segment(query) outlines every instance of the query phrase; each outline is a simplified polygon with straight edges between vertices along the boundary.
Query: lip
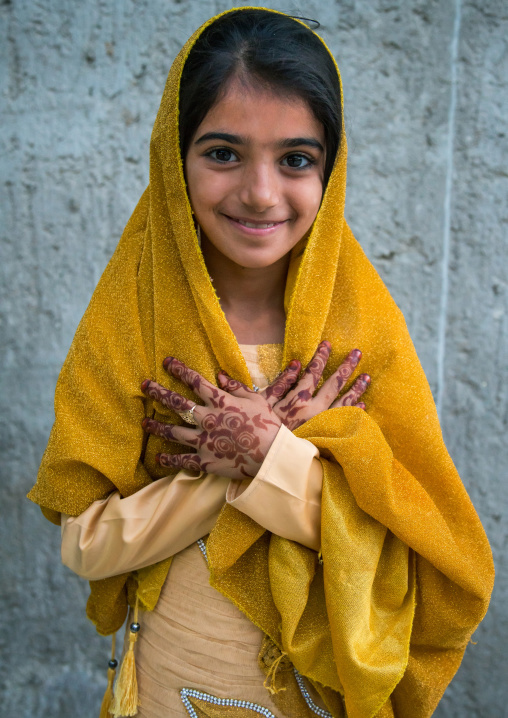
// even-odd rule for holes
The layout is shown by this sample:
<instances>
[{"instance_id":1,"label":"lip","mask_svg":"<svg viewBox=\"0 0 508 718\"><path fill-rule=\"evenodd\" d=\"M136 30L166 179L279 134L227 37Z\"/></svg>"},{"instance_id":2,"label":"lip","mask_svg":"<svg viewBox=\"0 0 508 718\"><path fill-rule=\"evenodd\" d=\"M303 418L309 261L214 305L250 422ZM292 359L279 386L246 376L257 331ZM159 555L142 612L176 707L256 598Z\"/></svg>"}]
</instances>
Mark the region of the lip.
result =
<instances>
[{"instance_id":1,"label":"lip","mask_svg":"<svg viewBox=\"0 0 508 718\"><path fill-rule=\"evenodd\" d=\"M234 217L224 214L222 215L234 226L241 231L247 234L257 236L264 236L272 233L278 229L281 226L286 223L287 220L277 221L266 221L255 220L248 218L242 218ZM252 225L247 227L246 224Z\"/></svg>"}]
</instances>

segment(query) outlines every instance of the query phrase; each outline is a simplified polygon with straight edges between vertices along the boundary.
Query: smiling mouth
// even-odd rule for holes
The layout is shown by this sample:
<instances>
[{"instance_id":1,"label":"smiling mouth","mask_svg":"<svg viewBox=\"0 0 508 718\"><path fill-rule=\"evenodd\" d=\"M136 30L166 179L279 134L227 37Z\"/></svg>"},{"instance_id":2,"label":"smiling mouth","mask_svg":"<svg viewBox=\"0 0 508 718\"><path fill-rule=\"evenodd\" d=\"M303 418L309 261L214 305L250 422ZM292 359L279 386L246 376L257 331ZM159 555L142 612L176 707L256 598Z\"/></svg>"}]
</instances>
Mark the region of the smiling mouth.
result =
<instances>
[{"instance_id":1,"label":"smiling mouth","mask_svg":"<svg viewBox=\"0 0 508 718\"><path fill-rule=\"evenodd\" d=\"M252 229L266 229L274 227L283 223L284 221L261 222L259 221L249 221L229 216L228 217L229 219L247 228Z\"/></svg>"}]
</instances>

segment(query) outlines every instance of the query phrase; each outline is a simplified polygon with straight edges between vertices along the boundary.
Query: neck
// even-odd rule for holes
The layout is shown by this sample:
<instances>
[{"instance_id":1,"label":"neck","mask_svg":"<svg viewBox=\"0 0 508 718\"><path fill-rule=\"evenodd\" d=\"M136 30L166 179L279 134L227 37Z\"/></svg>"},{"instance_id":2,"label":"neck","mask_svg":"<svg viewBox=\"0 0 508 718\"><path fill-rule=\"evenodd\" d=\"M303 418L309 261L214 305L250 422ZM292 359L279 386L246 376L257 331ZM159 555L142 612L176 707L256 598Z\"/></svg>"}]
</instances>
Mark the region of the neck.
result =
<instances>
[{"instance_id":1,"label":"neck","mask_svg":"<svg viewBox=\"0 0 508 718\"><path fill-rule=\"evenodd\" d=\"M203 237L202 250L204 259L222 308L231 327L239 343L250 344L277 343L283 342L285 325L284 296L289 259L289 254L268 267L258 268L242 267L226 257L213 246L207 239Z\"/></svg>"}]
</instances>

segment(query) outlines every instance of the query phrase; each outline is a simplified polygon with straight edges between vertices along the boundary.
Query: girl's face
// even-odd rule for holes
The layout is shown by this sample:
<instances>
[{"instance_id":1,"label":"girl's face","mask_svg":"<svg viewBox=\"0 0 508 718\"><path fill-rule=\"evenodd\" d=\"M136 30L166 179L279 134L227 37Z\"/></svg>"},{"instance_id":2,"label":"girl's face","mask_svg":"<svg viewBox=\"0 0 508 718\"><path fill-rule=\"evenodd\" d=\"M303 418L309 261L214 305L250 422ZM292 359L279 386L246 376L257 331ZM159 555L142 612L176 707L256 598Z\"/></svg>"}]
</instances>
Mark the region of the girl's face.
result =
<instances>
[{"instance_id":1,"label":"girl's face","mask_svg":"<svg viewBox=\"0 0 508 718\"><path fill-rule=\"evenodd\" d=\"M310 228L320 207L323 191L325 152L324 129L304 100L296 96L277 96L273 90L246 86L235 79L224 95L210 110L196 131L185 159L185 172L191 205L202 231L203 249L206 242L210 242L218 252L240 266L248 268L262 268L270 266L285 257Z\"/></svg>"}]
</instances>

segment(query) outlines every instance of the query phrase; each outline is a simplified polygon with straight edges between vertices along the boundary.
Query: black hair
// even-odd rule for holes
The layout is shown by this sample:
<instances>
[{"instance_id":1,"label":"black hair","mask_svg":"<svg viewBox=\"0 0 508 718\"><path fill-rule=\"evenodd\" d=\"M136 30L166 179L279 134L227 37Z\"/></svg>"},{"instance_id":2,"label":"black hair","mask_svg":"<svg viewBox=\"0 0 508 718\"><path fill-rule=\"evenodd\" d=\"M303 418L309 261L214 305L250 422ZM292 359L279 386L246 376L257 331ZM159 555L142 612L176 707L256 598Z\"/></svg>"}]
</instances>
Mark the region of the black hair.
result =
<instances>
[{"instance_id":1,"label":"black hair","mask_svg":"<svg viewBox=\"0 0 508 718\"><path fill-rule=\"evenodd\" d=\"M192 137L208 112L217 101L230 79L238 75L242 81L258 83L289 95L294 94L306 101L314 115L324 128L326 152L325 167L325 187L330 175L340 143L342 122L340 82L333 60L322 42L310 29L288 16L263 10L250 9L229 12L205 29L190 52L182 72L179 102L180 119L179 124L181 154L185 159Z\"/></svg>"}]
</instances>

